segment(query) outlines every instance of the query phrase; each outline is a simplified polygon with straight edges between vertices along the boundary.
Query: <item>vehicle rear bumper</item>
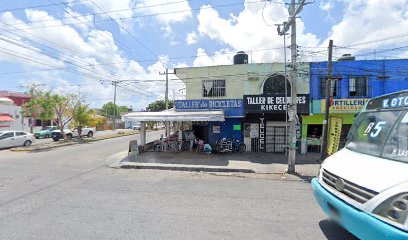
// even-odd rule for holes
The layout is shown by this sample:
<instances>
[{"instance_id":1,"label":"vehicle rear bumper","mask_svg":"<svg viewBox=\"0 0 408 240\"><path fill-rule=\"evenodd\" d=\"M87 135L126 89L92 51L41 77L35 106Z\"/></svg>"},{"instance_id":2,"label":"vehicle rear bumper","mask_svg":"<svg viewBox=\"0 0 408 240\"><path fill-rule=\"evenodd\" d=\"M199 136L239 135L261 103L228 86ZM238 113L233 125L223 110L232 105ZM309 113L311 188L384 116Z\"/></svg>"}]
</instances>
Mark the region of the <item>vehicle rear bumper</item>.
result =
<instances>
[{"instance_id":1,"label":"vehicle rear bumper","mask_svg":"<svg viewBox=\"0 0 408 240\"><path fill-rule=\"evenodd\" d=\"M320 184L316 178L311 183L313 192L316 200L325 213L331 218L335 220L342 226L357 237L361 239L370 240L404 240L408 239L408 232L402 230L392 226L366 213L355 208L341 200L328 191Z\"/></svg>"}]
</instances>

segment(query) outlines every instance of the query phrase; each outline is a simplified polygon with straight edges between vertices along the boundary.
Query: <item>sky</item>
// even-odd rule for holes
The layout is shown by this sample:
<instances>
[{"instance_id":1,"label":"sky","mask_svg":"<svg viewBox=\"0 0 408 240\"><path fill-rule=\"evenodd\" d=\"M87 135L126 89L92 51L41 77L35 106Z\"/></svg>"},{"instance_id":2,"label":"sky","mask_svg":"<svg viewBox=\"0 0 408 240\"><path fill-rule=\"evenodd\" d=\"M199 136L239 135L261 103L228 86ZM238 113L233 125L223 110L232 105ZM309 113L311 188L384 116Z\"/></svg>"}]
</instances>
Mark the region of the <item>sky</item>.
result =
<instances>
[{"instance_id":1,"label":"sky","mask_svg":"<svg viewBox=\"0 0 408 240\"><path fill-rule=\"evenodd\" d=\"M56 92L82 94L93 107L100 107L108 101L113 101L114 91L113 81L117 81L117 103L141 111L152 101L164 98L165 86L165 75L161 75L167 67L171 73L176 67L193 67L231 64L235 52L242 50L248 53L250 63L283 62L283 37L277 34L276 25L288 20L288 0L213 0L202 1L194 0L39 0L2 0L0 6L0 90L26 92L26 86L31 83L42 84ZM297 18L298 61L326 61L329 38L334 41L334 61L347 52L361 59L406 58L408 54L408 0L309 0ZM169 99L180 99L183 94L183 83L170 73L169 78ZM286 36L289 43L290 36Z\"/></svg>"}]
</instances>

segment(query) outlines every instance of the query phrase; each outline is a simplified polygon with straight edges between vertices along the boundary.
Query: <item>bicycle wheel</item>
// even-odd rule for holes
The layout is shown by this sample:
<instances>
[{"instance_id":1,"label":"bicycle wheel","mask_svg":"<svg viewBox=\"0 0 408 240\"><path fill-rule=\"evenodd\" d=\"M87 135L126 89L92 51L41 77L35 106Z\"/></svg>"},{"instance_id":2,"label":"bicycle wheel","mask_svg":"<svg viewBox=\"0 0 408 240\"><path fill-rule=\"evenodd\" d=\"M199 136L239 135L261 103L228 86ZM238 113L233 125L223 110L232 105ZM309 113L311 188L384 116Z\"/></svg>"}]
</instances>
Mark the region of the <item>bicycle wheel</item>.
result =
<instances>
[{"instance_id":1,"label":"bicycle wheel","mask_svg":"<svg viewBox=\"0 0 408 240\"><path fill-rule=\"evenodd\" d=\"M246 145L244 143L240 143L242 144L239 144L238 149L240 153L241 153L245 152L246 148Z\"/></svg>"}]
</instances>

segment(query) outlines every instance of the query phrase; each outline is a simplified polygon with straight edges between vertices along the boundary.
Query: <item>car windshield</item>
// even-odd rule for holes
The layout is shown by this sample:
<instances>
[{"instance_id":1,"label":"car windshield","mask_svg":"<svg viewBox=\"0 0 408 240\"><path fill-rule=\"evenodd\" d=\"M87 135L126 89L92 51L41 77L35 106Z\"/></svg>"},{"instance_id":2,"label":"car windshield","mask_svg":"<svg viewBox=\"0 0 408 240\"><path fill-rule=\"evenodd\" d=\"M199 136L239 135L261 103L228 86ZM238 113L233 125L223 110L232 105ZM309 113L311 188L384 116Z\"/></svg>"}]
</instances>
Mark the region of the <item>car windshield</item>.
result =
<instances>
[{"instance_id":1,"label":"car windshield","mask_svg":"<svg viewBox=\"0 0 408 240\"><path fill-rule=\"evenodd\" d=\"M408 113L404 111L378 111L376 112L363 112L358 115L349 133L346 148L353 151L379 157L406 162L408 163Z\"/></svg>"},{"instance_id":2,"label":"car windshield","mask_svg":"<svg viewBox=\"0 0 408 240\"><path fill-rule=\"evenodd\" d=\"M46 128L42 130L45 130L50 131L54 129L54 127L46 127Z\"/></svg>"}]
</instances>

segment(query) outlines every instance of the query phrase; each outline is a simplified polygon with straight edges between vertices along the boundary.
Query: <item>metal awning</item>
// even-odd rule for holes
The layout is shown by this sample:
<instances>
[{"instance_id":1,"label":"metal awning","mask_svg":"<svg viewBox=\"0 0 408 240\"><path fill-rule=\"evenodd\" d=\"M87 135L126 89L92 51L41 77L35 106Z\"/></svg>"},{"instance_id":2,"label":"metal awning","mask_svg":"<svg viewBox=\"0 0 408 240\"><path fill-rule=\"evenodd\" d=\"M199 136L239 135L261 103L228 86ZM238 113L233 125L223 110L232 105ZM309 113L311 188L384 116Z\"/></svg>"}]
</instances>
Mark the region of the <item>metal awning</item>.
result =
<instances>
[{"instance_id":1,"label":"metal awning","mask_svg":"<svg viewBox=\"0 0 408 240\"><path fill-rule=\"evenodd\" d=\"M1 116L0 117L0 122L14 122L13 118L9 116L5 115Z\"/></svg>"},{"instance_id":2,"label":"metal awning","mask_svg":"<svg viewBox=\"0 0 408 240\"><path fill-rule=\"evenodd\" d=\"M171 110L159 112L134 112L123 115L122 118L124 121L129 120L134 120L142 122L152 121L157 122L164 122L168 121L170 122L193 121L225 121L223 111L215 110L217 111L193 111L183 112Z\"/></svg>"}]
</instances>

